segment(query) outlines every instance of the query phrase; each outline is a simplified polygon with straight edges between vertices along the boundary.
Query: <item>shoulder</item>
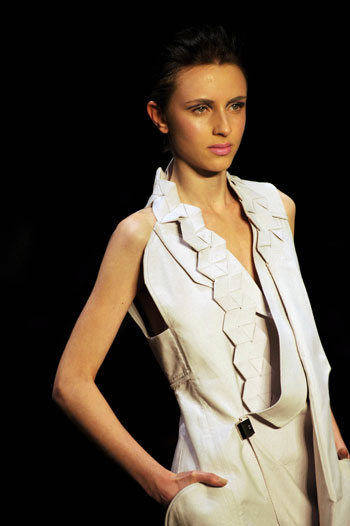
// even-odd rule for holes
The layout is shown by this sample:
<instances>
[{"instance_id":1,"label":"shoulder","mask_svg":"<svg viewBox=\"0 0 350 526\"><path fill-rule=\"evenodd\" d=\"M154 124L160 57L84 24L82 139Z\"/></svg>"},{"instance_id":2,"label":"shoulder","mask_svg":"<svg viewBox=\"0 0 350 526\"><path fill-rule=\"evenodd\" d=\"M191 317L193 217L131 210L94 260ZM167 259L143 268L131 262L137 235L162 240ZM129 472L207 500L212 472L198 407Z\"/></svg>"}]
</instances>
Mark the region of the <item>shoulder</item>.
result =
<instances>
[{"instance_id":1,"label":"shoulder","mask_svg":"<svg viewBox=\"0 0 350 526\"><path fill-rule=\"evenodd\" d=\"M267 199L271 210L278 215L278 214L282 214L278 217L283 217L288 221L294 235L294 231L296 206L292 198L278 189L275 185L269 182L252 181L238 178L235 175L234 179L258 194L264 195Z\"/></svg>"},{"instance_id":2,"label":"shoulder","mask_svg":"<svg viewBox=\"0 0 350 526\"><path fill-rule=\"evenodd\" d=\"M277 214L279 213L283 216L294 211L295 207L294 201L290 197L279 190L277 188L274 184L267 182L255 181L246 179L242 179L236 176L233 176L232 180L245 188L249 189L252 198L258 198L263 196L267 199L270 209Z\"/></svg>"},{"instance_id":3,"label":"shoulder","mask_svg":"<svg viewBox=\"0 0 350 526\"><path fill-rule=\"evenodd\" d=\"M278 191L279 193L285 208L288 218L295 218L296 206L294 201L293 201L291 197L279 190Z\"/></svg>"},{"instance_id":4,"label":"shoulder","mask_svg":"<svg viewBox=\"0 0 350 526\"><path fill-rule=\"evenodd\" d=\"M109 243L112 246L116 248L125 250L130 253L143 251L150 236L156 220L151 207L147 207L131 214L119 222L111 236Z\"/></svg>"},{"instance_id":5,"label":"shoulder","mask_svg":"<svg viewBox=\"0 0 350 526\"><path fill-rule=\"evenodd\" d=\"M295 224L296 206L294 201L286 194L279 190L278 190L286 212L291 230L294 236L295 227Z\"/></svg>"}]
</instances>

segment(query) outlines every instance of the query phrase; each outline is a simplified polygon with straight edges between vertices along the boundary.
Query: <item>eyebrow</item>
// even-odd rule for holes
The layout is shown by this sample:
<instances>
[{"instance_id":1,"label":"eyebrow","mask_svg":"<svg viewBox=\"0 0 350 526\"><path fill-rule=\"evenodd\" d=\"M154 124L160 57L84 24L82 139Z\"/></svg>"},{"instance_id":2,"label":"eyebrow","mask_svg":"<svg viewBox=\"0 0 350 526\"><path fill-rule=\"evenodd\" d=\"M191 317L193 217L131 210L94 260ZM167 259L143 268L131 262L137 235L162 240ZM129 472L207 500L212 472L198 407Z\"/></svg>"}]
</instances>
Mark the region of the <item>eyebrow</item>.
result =
<instances>
[{"instance_id":1,"label":"eyebrow","mask_svg":"<svg viewBox=\"0 0 350 526\"><path fill-rule=\"evenodd\" d=\"M206 103L208 104L210 103L214 103L214 101L209 99L204 98L201 98L192 100L186 102L186 104L194 102ZM239 101L240 100L245 99L248 97L246 96L238 96L229 100L227 103L228 104Z\"/></svg>"}]
</instances>

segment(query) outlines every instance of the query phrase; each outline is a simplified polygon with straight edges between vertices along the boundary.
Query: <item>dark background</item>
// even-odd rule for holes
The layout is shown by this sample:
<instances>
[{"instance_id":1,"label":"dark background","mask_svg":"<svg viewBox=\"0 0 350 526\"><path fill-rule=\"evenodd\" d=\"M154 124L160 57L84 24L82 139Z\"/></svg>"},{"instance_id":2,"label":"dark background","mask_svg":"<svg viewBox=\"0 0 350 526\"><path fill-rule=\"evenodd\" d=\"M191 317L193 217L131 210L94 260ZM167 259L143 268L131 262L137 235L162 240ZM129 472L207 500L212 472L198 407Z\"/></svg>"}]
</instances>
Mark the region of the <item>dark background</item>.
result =
<instances>
[{"instance_id":1,"label":"dark background","mask_svg":"<svg viewBox=\"0 0 350 526\"><path fill-rule=\"evenodd\" d=\"M19 426L17 456L29 466L22 470L22 485L26 498L26 513L49 522L54 519L98 520L97 524L138 524L141 518L152 518L152 524L162 524L164 513L161 507L74 426L50 398L57 365L75 322L92 289L109 238L119 221L145 205L152 190L156 168L167 166L171 154L161 154L161 137L146 113L150 65L163 39L175 30L195 23L218 23L235 30L242 42L249 75L246 131L239 151L228 171L246 180L269 181L293 198L297 206L295 241L302 271L324 348L331 364L330 389L333 410L348 446L350 439L345 401L348 397L347 373L349 361L345 322L348 287L347 239L348 235L347 144L347 83L344 66L348 50L341 13L307 15L288 6L282 11L244 13L231 2L228 14L217 16L201 14L160 13L156 8L123 16L105 11L51 8L45 12L22 11L9 18L7 79L9 119L5 142L9 162L3 188L5 258L2 265L3 289L9 292L5 300L8 313L13 365L7 371L13 393L19 393L15 416ZM138 326L127 316L98 374L97 384L122 423L152 456L169 469L176 444L179 413L176 401ZM120 518L126 511L128 520Z\"/></svg>"}]
</instances>

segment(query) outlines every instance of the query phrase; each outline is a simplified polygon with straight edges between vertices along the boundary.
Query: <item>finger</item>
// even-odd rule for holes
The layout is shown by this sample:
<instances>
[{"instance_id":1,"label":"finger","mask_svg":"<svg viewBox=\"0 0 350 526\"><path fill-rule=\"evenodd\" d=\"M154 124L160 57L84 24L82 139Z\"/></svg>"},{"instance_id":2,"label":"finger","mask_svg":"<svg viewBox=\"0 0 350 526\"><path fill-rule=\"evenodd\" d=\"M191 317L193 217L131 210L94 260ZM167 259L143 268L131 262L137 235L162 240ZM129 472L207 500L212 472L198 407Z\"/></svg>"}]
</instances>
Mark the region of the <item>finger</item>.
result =
<instances>
[{"instance_id":1,"label":"finger","mask_svg":"<svg viewBox=\"0 0 350 526\"><path fill-rule=\"evenodd\" d=\"M216 486L222 486L227 484L228 480L214 473L208 472L195 471L192 474L193 479L197 482L201 482L209 485Z\"/></svg>"},{"instance_id":2,"label":"finger","mask_svg":"<svg viewBox=\"0 0 350 526\"><path fill-rule=\"evenodd\" d=\"M345 447L341 447L338 451L338 457L339 459L350 458L349 452L347 448Z\"/></svg>"}]
</instances>

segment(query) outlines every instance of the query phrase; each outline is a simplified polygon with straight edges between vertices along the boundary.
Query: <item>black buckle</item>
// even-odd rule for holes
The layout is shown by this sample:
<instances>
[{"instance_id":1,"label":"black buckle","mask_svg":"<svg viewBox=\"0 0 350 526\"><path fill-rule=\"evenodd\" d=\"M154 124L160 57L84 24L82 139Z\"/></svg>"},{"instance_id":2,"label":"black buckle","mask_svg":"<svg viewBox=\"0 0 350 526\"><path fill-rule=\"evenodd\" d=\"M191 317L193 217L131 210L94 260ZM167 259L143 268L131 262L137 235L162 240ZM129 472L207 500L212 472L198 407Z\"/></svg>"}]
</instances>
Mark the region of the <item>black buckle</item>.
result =
<instances>
[{"instance_id":1,"label":"black buckle","mask_svg":"<svg viewBox=\"0 0 350 526\"><path fill-rule=\"evenodd\" d=\"M253 427L249 418L248 417L243 420L235 424L239 432L241 439L243 440L250 437L251 436L255 433L255 431Z\"/></svg>"}]
</instances>

